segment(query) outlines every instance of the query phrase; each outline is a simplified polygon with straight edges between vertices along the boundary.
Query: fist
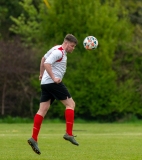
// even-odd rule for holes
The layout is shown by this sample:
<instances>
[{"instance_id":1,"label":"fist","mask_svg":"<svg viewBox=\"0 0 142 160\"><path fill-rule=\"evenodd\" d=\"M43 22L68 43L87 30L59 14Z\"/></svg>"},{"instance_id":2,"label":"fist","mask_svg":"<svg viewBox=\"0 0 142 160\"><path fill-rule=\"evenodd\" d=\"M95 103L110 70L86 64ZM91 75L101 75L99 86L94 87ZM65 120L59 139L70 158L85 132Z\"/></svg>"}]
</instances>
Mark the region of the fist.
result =
<instances>
[{"instance_id":1,"label":"fist","mask_svg":"<svg viewBox=\"0 0 142 160\"><path fill-rule=\"evenodd\" d=\"M43 79L42 78L42 75L39 75L39 80Z\"/></svg>"},{"instance_id":2,"label":"fist","mask_svg":"<svg viewBox=\"0 0 142 160\"><path fill-rule=\"evenodd\" d=\"M54 78L54 82L58 84L59 83L61 82L61 79L59 78Z\"/></svg>"}]
</instances>

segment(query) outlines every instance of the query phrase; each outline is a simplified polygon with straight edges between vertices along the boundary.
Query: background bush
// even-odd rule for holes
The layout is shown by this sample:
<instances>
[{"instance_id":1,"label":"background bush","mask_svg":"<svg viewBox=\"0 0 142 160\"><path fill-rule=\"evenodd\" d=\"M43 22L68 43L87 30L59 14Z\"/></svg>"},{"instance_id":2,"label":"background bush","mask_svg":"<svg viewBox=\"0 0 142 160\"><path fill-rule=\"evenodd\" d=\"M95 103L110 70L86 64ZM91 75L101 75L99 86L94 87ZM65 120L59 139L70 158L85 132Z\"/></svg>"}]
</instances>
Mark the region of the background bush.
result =
<instances>
[{"instance_id":1,"label":"background bush","mask_svg":"<svg viewBox=\"0 0 142 160\"><path fill-rule=\"evenodd\" d=\"M40 59L45 54L48 49L57 44L62 44L64 36L68 33L74 34L77 38L79 42L73 54L68 54L68 66L66 74L63 81L69 89L70 92L73 98L76 102L76 110L75 114L76 118L112 121L124 118L128 115L134 115L140 118L142 114L141 107L141 97L142 93L141 84L141 32L141 15L140 8L142 8L142 4L138 1L134 2L132 1L128 4L120 0L115 1L109 0L92 0L88 2L83 0L67 0L49 1L50 5L50 9L42 2L38 0L34 1L31 0L15 1L15 4L22 8L21 13L8 15L10 19L13 23L9 26L10 37L8 41L13 41L13 37L19 35L23 46L31 52L33 51L37 54L30 54L35 60L25 58L30 64L30 66L26 66L29 70L29 75L26 73L23 74L28 77L28 83L23 84L31 90L29 94L22 95L23 99L19 105L17 98L16 97L13 101L16 107L10 108L9 102L8 105L11 115L25 116L29 117L33 116L37 109L39 104L40 90L40 84L38 79ZM98 38L99 44L98 48L96 50L88 51L83 48L83 40L87 35L92 35ZM51 108L47 116L49 118L56 118L54 117L64 118L64 108L62 104L56 101ZM13 100L11 99L13 92L12 90L10 98L5 96L4 103L1 101L3 108L7 107L6 102ZM5 55L7 53L1 50L1 51L1 55ZM3 86L4 81L1 78L0 82ZM20 68L20 64L16 64L16 68ZM12 83L12 87L15 88L15 83ZM58 7L60 3L63 7ZM3 35L1 39L5 39ZM24 49L21 49L25 53Z\"/></svg>"}]
</instances>

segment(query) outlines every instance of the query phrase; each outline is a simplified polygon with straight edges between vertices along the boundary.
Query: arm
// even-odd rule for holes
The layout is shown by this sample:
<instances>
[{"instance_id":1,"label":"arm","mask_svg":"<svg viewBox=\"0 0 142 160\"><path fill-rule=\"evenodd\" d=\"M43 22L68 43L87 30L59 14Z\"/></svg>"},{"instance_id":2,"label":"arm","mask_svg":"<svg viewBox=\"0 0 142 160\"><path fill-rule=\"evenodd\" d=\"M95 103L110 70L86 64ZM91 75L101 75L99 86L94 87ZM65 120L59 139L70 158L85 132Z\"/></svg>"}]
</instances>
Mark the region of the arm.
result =
<instances>
[{"instance_id":1,"label":"arm","mask_svg":"<svg viewBox=\"0 0 142 160\"><path fill-rule=\"evenodd\" d=\"M60 83L61 81L61 79L60 78L56 78L53 73L52 70L51 64L47 63L44 63L44 67L49 75L55 83Z\"/></svg>"},{"instance_id":2,"label":"arm","mask_svg":"<svg viewBox=\"0 0 142 160\"><path fill-rule=\"evenodd\" d=\"M45 57L42 57L40 65L40 71L39 80L41 80L43 75L43 73L45 69L44 67Z\"/></svg>"}]
</instances>

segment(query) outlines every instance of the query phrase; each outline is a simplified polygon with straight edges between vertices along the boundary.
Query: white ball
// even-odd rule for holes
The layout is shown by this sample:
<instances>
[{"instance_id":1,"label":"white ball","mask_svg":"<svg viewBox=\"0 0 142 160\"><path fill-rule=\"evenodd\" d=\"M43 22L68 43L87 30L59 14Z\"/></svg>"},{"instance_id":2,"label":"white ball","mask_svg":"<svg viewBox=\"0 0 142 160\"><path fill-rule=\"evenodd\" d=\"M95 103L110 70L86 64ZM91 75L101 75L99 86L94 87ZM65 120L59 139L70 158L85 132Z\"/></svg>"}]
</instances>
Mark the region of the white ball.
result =
<instances>
[{"instance_id":1,"label":"white ball","mask_svg":"<svg viewBox=\"0 0 142 160\"><path fill-rule=\"evenodd\" d=\"M84 48L88 50L96 49L98 46L98 40L93 36L88 36L84 39L83 44Z\"/></svg>"}]
</instances>

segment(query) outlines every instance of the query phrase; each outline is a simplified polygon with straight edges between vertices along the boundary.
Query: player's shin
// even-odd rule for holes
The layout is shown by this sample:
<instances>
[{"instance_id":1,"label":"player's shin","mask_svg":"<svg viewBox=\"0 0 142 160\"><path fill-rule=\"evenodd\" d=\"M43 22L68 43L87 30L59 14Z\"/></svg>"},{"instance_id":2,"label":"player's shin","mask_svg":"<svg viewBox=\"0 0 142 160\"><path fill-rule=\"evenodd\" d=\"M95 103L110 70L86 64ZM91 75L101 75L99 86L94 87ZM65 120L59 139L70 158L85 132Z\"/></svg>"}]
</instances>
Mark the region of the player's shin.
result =
<instances>
[{"instance_id":1,"label":"player's shin","mask_svg":"<svg viewBox=\"0 0 142 160\"><path fill-rule=\"evenodd\" d=\"M38 138L38 136L40 129L43 119L43 117L41 115L37 114L36 114L34 118L33 131L32 137L36 142Z\"/></svg>"},{"instance_id":2,"label":"player's shin","mask_svg":"<svg viewBox=\"0 0 142 160\"><path fill-rule=\"evenodd\" d=\"M66 126L66 132L67 134L72 136L73 135L72 130L73 130L74 118L74 110L70 109L66 109L65 112Z\"/></svg>"}]
</instances>

